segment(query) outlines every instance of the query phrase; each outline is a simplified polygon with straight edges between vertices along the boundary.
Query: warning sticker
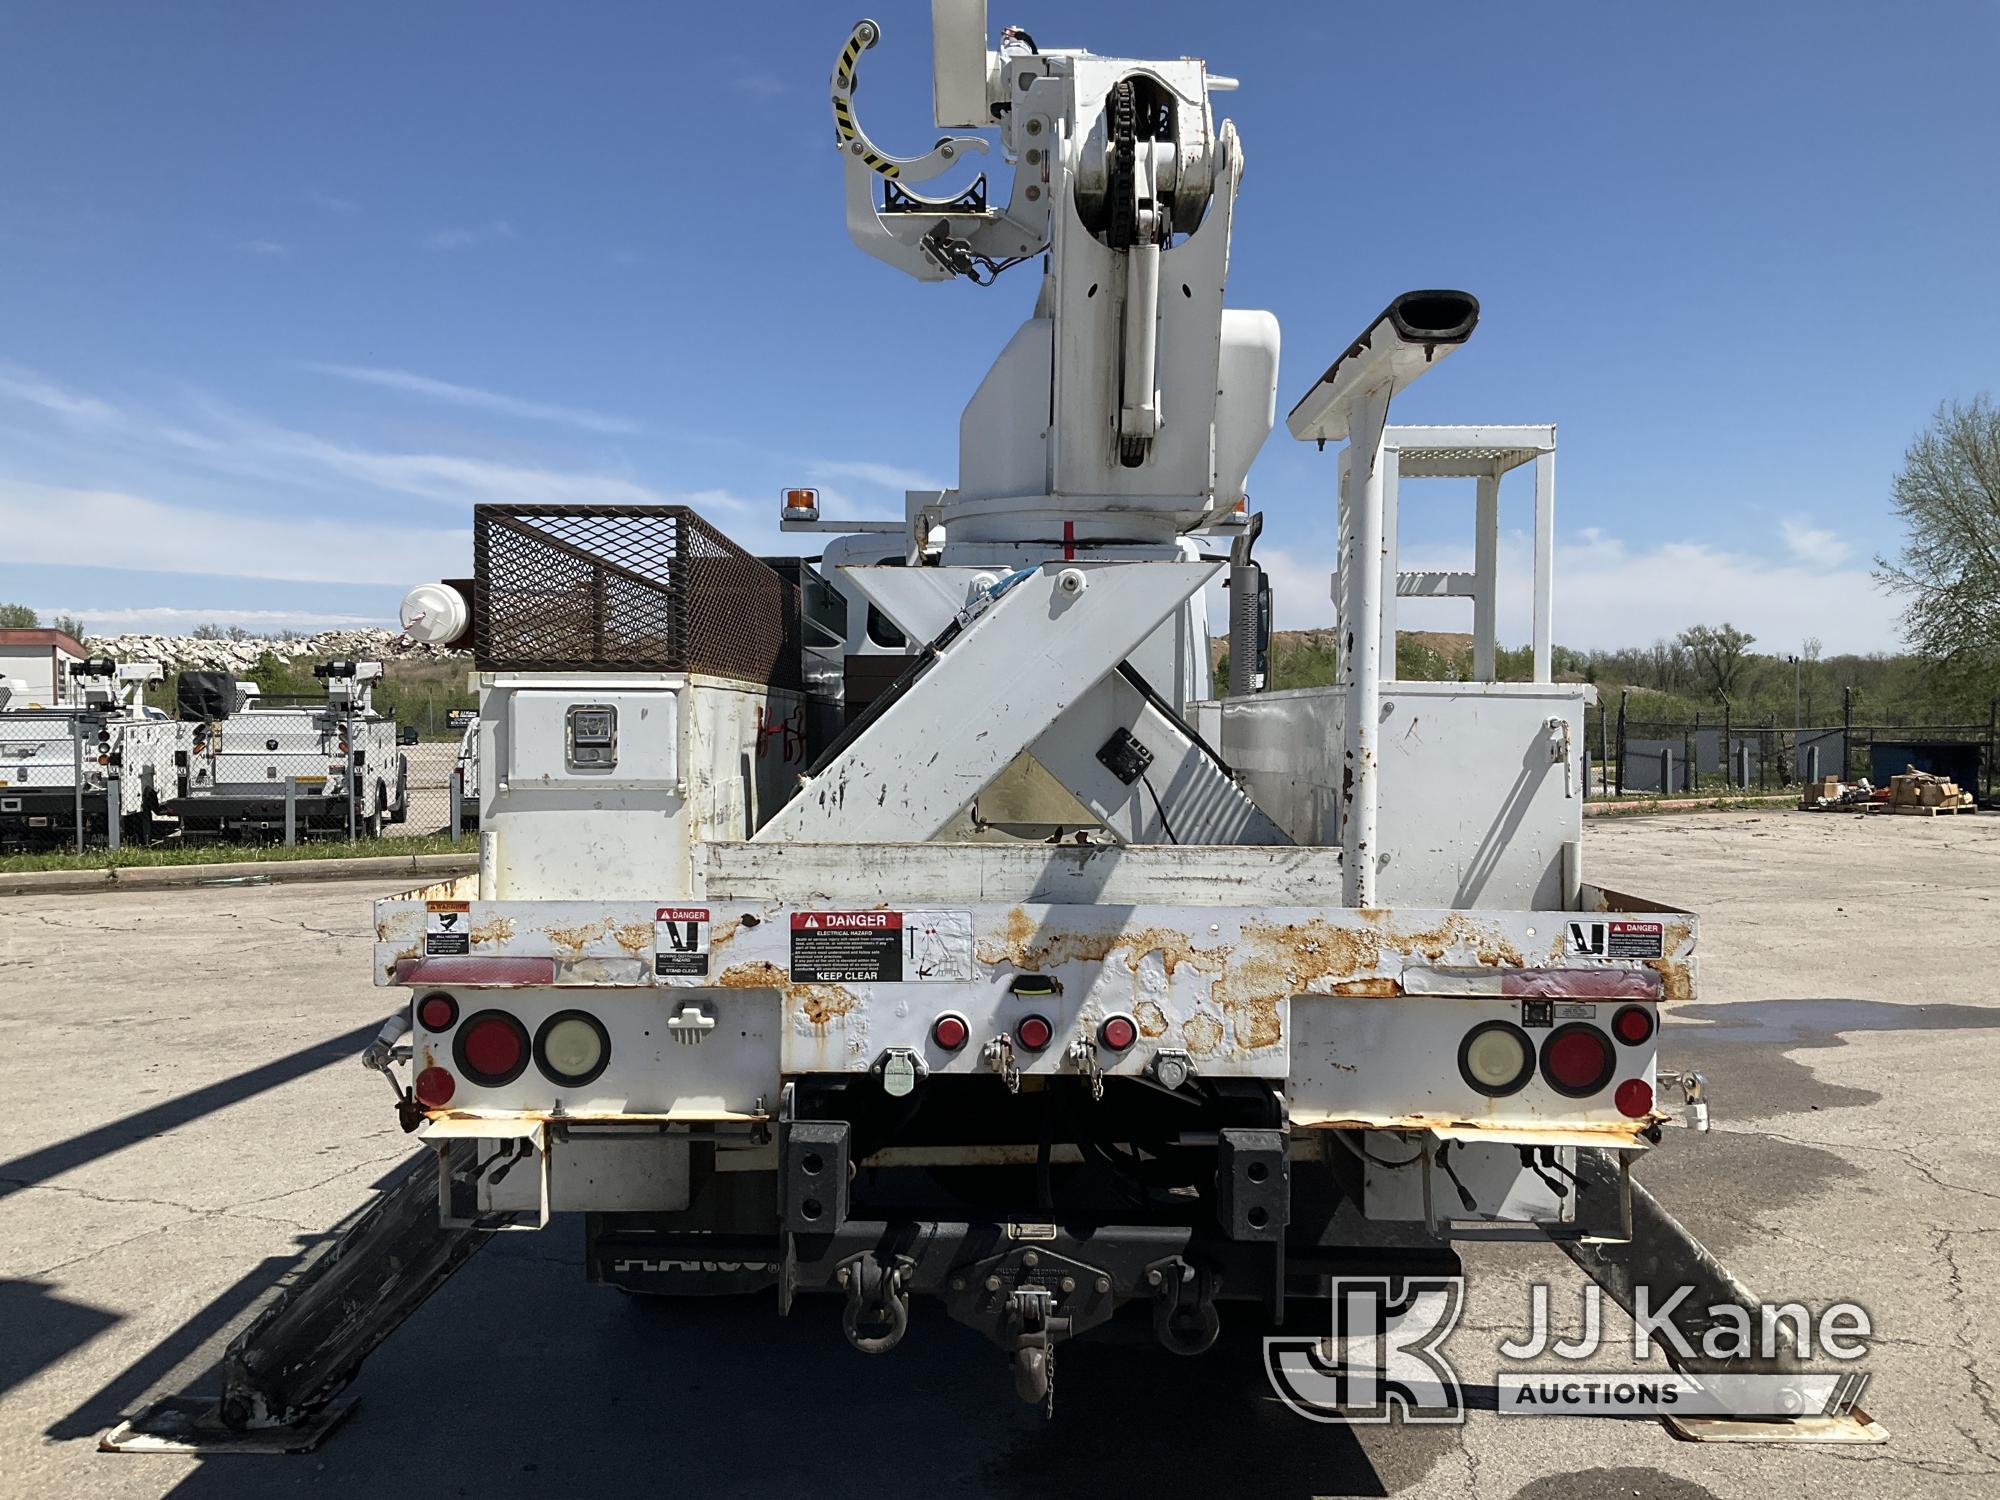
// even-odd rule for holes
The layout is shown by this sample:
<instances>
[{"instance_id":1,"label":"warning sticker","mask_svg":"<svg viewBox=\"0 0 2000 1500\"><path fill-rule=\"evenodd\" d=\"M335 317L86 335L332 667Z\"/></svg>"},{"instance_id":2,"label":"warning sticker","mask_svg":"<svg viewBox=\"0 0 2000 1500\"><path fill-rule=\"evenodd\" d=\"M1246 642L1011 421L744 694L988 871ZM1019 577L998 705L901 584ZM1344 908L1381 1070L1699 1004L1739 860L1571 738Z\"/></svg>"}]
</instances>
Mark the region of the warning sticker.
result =
<instances>
[{"instance_id":1,"label":"warning sticker","mask_svg":"<svg viewBox=\"0 0 2000 1500\"><path fill-rule=\"evenodd\" d=\"M470 902L431 901L426 903L425 956L448 956L469 954L470 945Z\"/></svg>"},{"instance_id":2,"label":"warning sticker","mask_svg":"<svg viewBox=\"0 0 2000 1500\"><path fill-rule=\"evenodd\" d=\"M1597 920L1593 921L1572 921L1567 924L1568 949L1571 955L1583 957L1641 959L1658 959L1664 957L1664 930L1661 922L1622 920Z\"/></svg>"},{"instance_id":3,"label":"warning sticker","mask_svg":"<svg viewBox=\"0 0 2000 1500\"><path fill-rule=\"evenodd\" d=\"M655 930L655 972L657 976L706 976L709 970L710 909L704 907L669 907L656 909Z\"/></svg>"},{"instance_id":4,"label":"warning sticker","mask_svg":"<svg viewBox=\"0 0 2000 1500\"><path fill-rule=\"evenodd\" d=\"M820 983L897 982L903 978L903 913L874 911L870 912L794 912L791 919L790 979L794 982Z\"/></svg>"},{"instance_id":5,"label":"warning sticker","mask_svg":"<svg viewBox=\"0 0 2000 1500\"><path fill-rule=\"evenodd\" d=\"M960 911L910 911L901 914L903 935L903 978L907 981L970 981L973 977L973 938L970 912Z\"/></svg>"}]
</instances>

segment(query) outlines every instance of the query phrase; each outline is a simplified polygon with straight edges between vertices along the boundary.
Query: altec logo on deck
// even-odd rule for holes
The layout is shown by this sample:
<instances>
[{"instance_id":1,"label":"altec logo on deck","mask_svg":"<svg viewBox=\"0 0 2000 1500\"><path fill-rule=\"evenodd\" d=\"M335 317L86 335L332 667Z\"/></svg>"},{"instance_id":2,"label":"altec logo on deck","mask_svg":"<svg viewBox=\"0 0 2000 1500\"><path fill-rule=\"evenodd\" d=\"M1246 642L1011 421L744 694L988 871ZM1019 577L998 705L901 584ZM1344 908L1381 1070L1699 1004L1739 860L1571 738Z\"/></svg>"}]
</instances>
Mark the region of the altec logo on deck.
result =
<instances>
[{"instance_id":1,"label":"altec logo on deck","mask_svg":"<svg viewBox=\"0 0 2000 1500\"><path fill-rule=\"evenodd\" d=\"M902 925L902 913L877 911L873 912L794 912L790 922L794 931L899 931Z\"/></svg>"}]
</instances>

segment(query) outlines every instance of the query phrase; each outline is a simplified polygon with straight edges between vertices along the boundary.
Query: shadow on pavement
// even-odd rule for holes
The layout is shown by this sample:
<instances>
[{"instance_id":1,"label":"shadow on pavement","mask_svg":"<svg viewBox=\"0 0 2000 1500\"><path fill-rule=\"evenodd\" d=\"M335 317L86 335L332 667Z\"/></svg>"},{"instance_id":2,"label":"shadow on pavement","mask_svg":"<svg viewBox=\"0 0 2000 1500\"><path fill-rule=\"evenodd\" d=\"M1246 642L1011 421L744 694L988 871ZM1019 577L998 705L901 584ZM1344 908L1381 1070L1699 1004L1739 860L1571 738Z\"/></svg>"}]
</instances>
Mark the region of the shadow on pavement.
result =
<instances>
[{"instance_id":1,"label":"shadow on pavement","mask_svg":"<svg viewBox=\"0 0 2000 1500\"><path fill-rule=\"evenodd\" d=\"M119 1314L57 1296L49 1282L0 1278L0 1394L4 1394L122 1320Z\"/></svg>"}]
</instances>

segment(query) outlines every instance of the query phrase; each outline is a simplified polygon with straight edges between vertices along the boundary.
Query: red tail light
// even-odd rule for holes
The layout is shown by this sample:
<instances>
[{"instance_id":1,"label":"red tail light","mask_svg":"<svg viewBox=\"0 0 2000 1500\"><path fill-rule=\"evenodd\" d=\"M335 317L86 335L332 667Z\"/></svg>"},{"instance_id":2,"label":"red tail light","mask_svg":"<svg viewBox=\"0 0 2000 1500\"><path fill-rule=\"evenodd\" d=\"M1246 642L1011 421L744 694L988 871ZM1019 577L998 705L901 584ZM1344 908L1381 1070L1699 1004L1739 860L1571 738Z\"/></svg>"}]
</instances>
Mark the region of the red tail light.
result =
<instances>
[{"instance_id":1,"label":"red tail light","mask_svg":"<svg viewBox=\"0 0 2000 1500\"><path fill-rule=\"evenodd\" d=\"M487 1088L503 1087L515 1081L525 1069L530 1055L529 1037L522 1023L511 1014L490 1009L473 1016L460 1027L454 1045L454 1056L460 1072L472 1083Z\"/></svg>"},{"instance_id":2,"label":"red tail light","mask_svg":"<svg viewBox=\"0 0 2000 1500\"><path fill-rule=\"evenodd\" d=\"M969 1038L969 1030L964 1018L950 1013L937 1017L932 1029L932 1040L943 1050L954 1052L964 1047Z\"/></svg>"},{"instance_id":3,"label":"red tail light","mask_svg":"<svg viewBox=\"0 0 2000 1500\"><path fill-rule=\"evenodd\" d=\"M455 1092L455 1080L447 1070L434 1066L420 1071L414 1080L413 1091L418 1102L428 1108L442 1108L450 1102Z\"/></svg>"},{"instance_id":4,"label":"red tail light","mask_svg":"<svg viewBox=\"0 0 2000 1500\"><path fill-rule=\"evenodd\" d=\"M458 1004L452 996L442 993L434 993L424 997L418 1004L417 1015L419 1023L425 1030L435 1033L447 1031L456 1023L459 1013Z\"/></svg>"},{"instance_id":5,"label":"red tail light","mask_svg":"<svg viewBox=\"0 0 2000 1500\"><path fill-rule=\"evenodd\" d=\"M1131 1048L1137 1040L1137 1029L1132 1019L1122 1015L1116 1015L1107 1019L1100 1028L1099 1039L1104 1047L1112 1051L1122 1052Z\"/></svg>"},{"instance_id":6,"label":"red tail light","mask_svg":"<svg viewBox=\"0 0 2000 1500\"><path fill-rule=\"evenodd\" d=\"M1540 1065L1545 1080L1555 1091L1568 1097L1580 1098L1596 1094L1608 1084L1615 1070L1615 1059L1609 1036L1594 1026L1575 1021L1556 1028L1543 1043L1540 1054Z\"/></svg>"},{"instance_id":7,"label":"red tail light","mask_svg":"<svg viewBox=\"0 0 2000 1500\"><path fill-rule=\"evenodd\" d=\"M1053 1027L1047 1019L1039 1015L1030 1015L1023 1018L1016 1027L1015 1039L1026 1051L1039 1052L1048 1048L1053 1038Z\"/></svg>"}]
</instances>

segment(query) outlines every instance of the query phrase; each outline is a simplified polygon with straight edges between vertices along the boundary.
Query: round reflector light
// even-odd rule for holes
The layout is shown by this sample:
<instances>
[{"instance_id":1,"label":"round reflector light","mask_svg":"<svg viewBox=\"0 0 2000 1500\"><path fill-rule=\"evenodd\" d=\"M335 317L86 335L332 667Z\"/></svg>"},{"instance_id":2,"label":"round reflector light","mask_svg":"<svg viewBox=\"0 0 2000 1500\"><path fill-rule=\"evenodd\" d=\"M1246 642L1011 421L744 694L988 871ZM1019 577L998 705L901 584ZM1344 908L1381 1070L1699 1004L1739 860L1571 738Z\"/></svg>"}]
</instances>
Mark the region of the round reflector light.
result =
<instances>
[{"instance_id":1,"label":"round reflector light","mask_svg":"<svg viewBox=\"0 0 2000 1500\"><path fill-rule=\"evenodd\" d=\"M506 1012L490 1010L475 1014L459 1028L454 1043L454 1056L460 1073L477 1086L490 1088L503 1087L515 1081L525 1069L529 1058L529 1040L525 1028L519 1020Z\"/></svg>"},{"instance_id":2,"label":"round reflector light","mask_svg":"<svg viewBox=\"0 0 2000 1500\"><path fill-rule=\"evenodd\" d=\"M1619 1041L1628 1045L1641 1045L1652 1038L1655 1027L1654 1018L1650 1012L1636 1004L1621 1008L1612 1019L1612 1031Z\"/></svg>"},{"instance_id":3,"label":"round reflector light","mask_svg":"<svg viewBox=\"0 0 2000 1500\"><path fill-rule=\"evenodd\" d=\"M1100 1028L1099 1039L1108 1050L1122 1052L1132 1047L1138 1038L1135 1022L1127 1016L1116 1015L1107 1019Z\"/></svg>"},{"instance_id":4,"label":"round reflector light","mask_svg":"<svg viewBox=\"0 0 2000 1500\"><path fill-rule=\"evenodd\" d=\"M417 1013L419 1024L426 1030L437 1033L449 1030L458 1019L459 1009L457 1002L452 996L442 993L434 993L424 997L418 1004Z\"/></svg>"},{"instance_id":5,"label":"round reflector light","mask_svg":"<svg viewBox=\"0 0 2000 1500\"><path fill-rule=\"evenodd\" d=\"M1025 1050L1039 1052L1047 1048L1053 1038L1053 1027L1047 1019L1039 1015L1028 1015L1018 1023L1015 1034L1016 1039Z\"/></svg>"},{"instance_id":6,"label":"round reflector light","mask_svg":"<svg viewBox=\"0 0 2000 1500\"><path fill-rule=\"evenodd\" d=\"M932 1029L932 1038L939 1047L948 1051L957 1051L965 1045L969 1038L969 1029L964 1019L956 1014L946 1014L937 1017Z\"/></svg>"},{"instance_id":7,"label":"round reflector light","mask_svg":"<svg viewBox=\"0 0 2000 1500\"><path fill-rule=\"evenodd\" d=\"M553 1014L539 1028L535 1041L535 1056L541 1071L558 1084L573 1087L585 1085L596 1079L608 1065L610 1041L607 1031L596 1017L578 1009Z\"/></svg>"},{"instance_id":8,"label":"round reflector light","mask_svg":"<svg viewBox=\"0 0 2000 1500\"><path fill-rule=\"evenodd\" d=\"M1504 1097L1517 1092L1526 1085L1534 1072L1534 1054L1532 1042L1520 1028L1506 1021L1495 1020L1483 1023L1467 1033L1459 1048L1458 1063L1461 1076L1475 1091L1490 1097Z\"/></svg>"},{"instance_id":9,"label":"round reflector light","mask_svg":"<svg viewBox=\"0 0 2000 1500\"><path fill-rule=\"evenodd\" d=\"M1616 1106L1621 1113L1630 1118L1641 1118L1651 1113L1654 1097L1652 1086L1644 1079L1634 1078L1622 1082L1615 1091L1614 1098Z\"/></svg>"},{"instance_id":10,"label":"round reflector light","mask_svg":"<svg viewBox=\"0 0 2000 1500\"><path fill-rule=\"evenodd\" d=\"M455 1079L445 1068L433 1066L422 1070L416 1076L413 1086L414 1094L418 1102L428 1108L441 1108L450 1102L455 1092Z\"/></svg>"},{"instance_id":11,"label":"round reflector light","mask_svg":"<svg viewBox=\"0 0 2000 1500\"><path fill-rule=\"evenodd\" d=\"M1551 1088L1566 1097L1581 1098L1598 1093L1608 1084L1615 1070L1615 1059L1609 1038L1595 1026L1579 1022L1572 1022L1556 1028L1543 1043L1540 1059L1543 1076Z\"/></svg>"}]
</instances>

